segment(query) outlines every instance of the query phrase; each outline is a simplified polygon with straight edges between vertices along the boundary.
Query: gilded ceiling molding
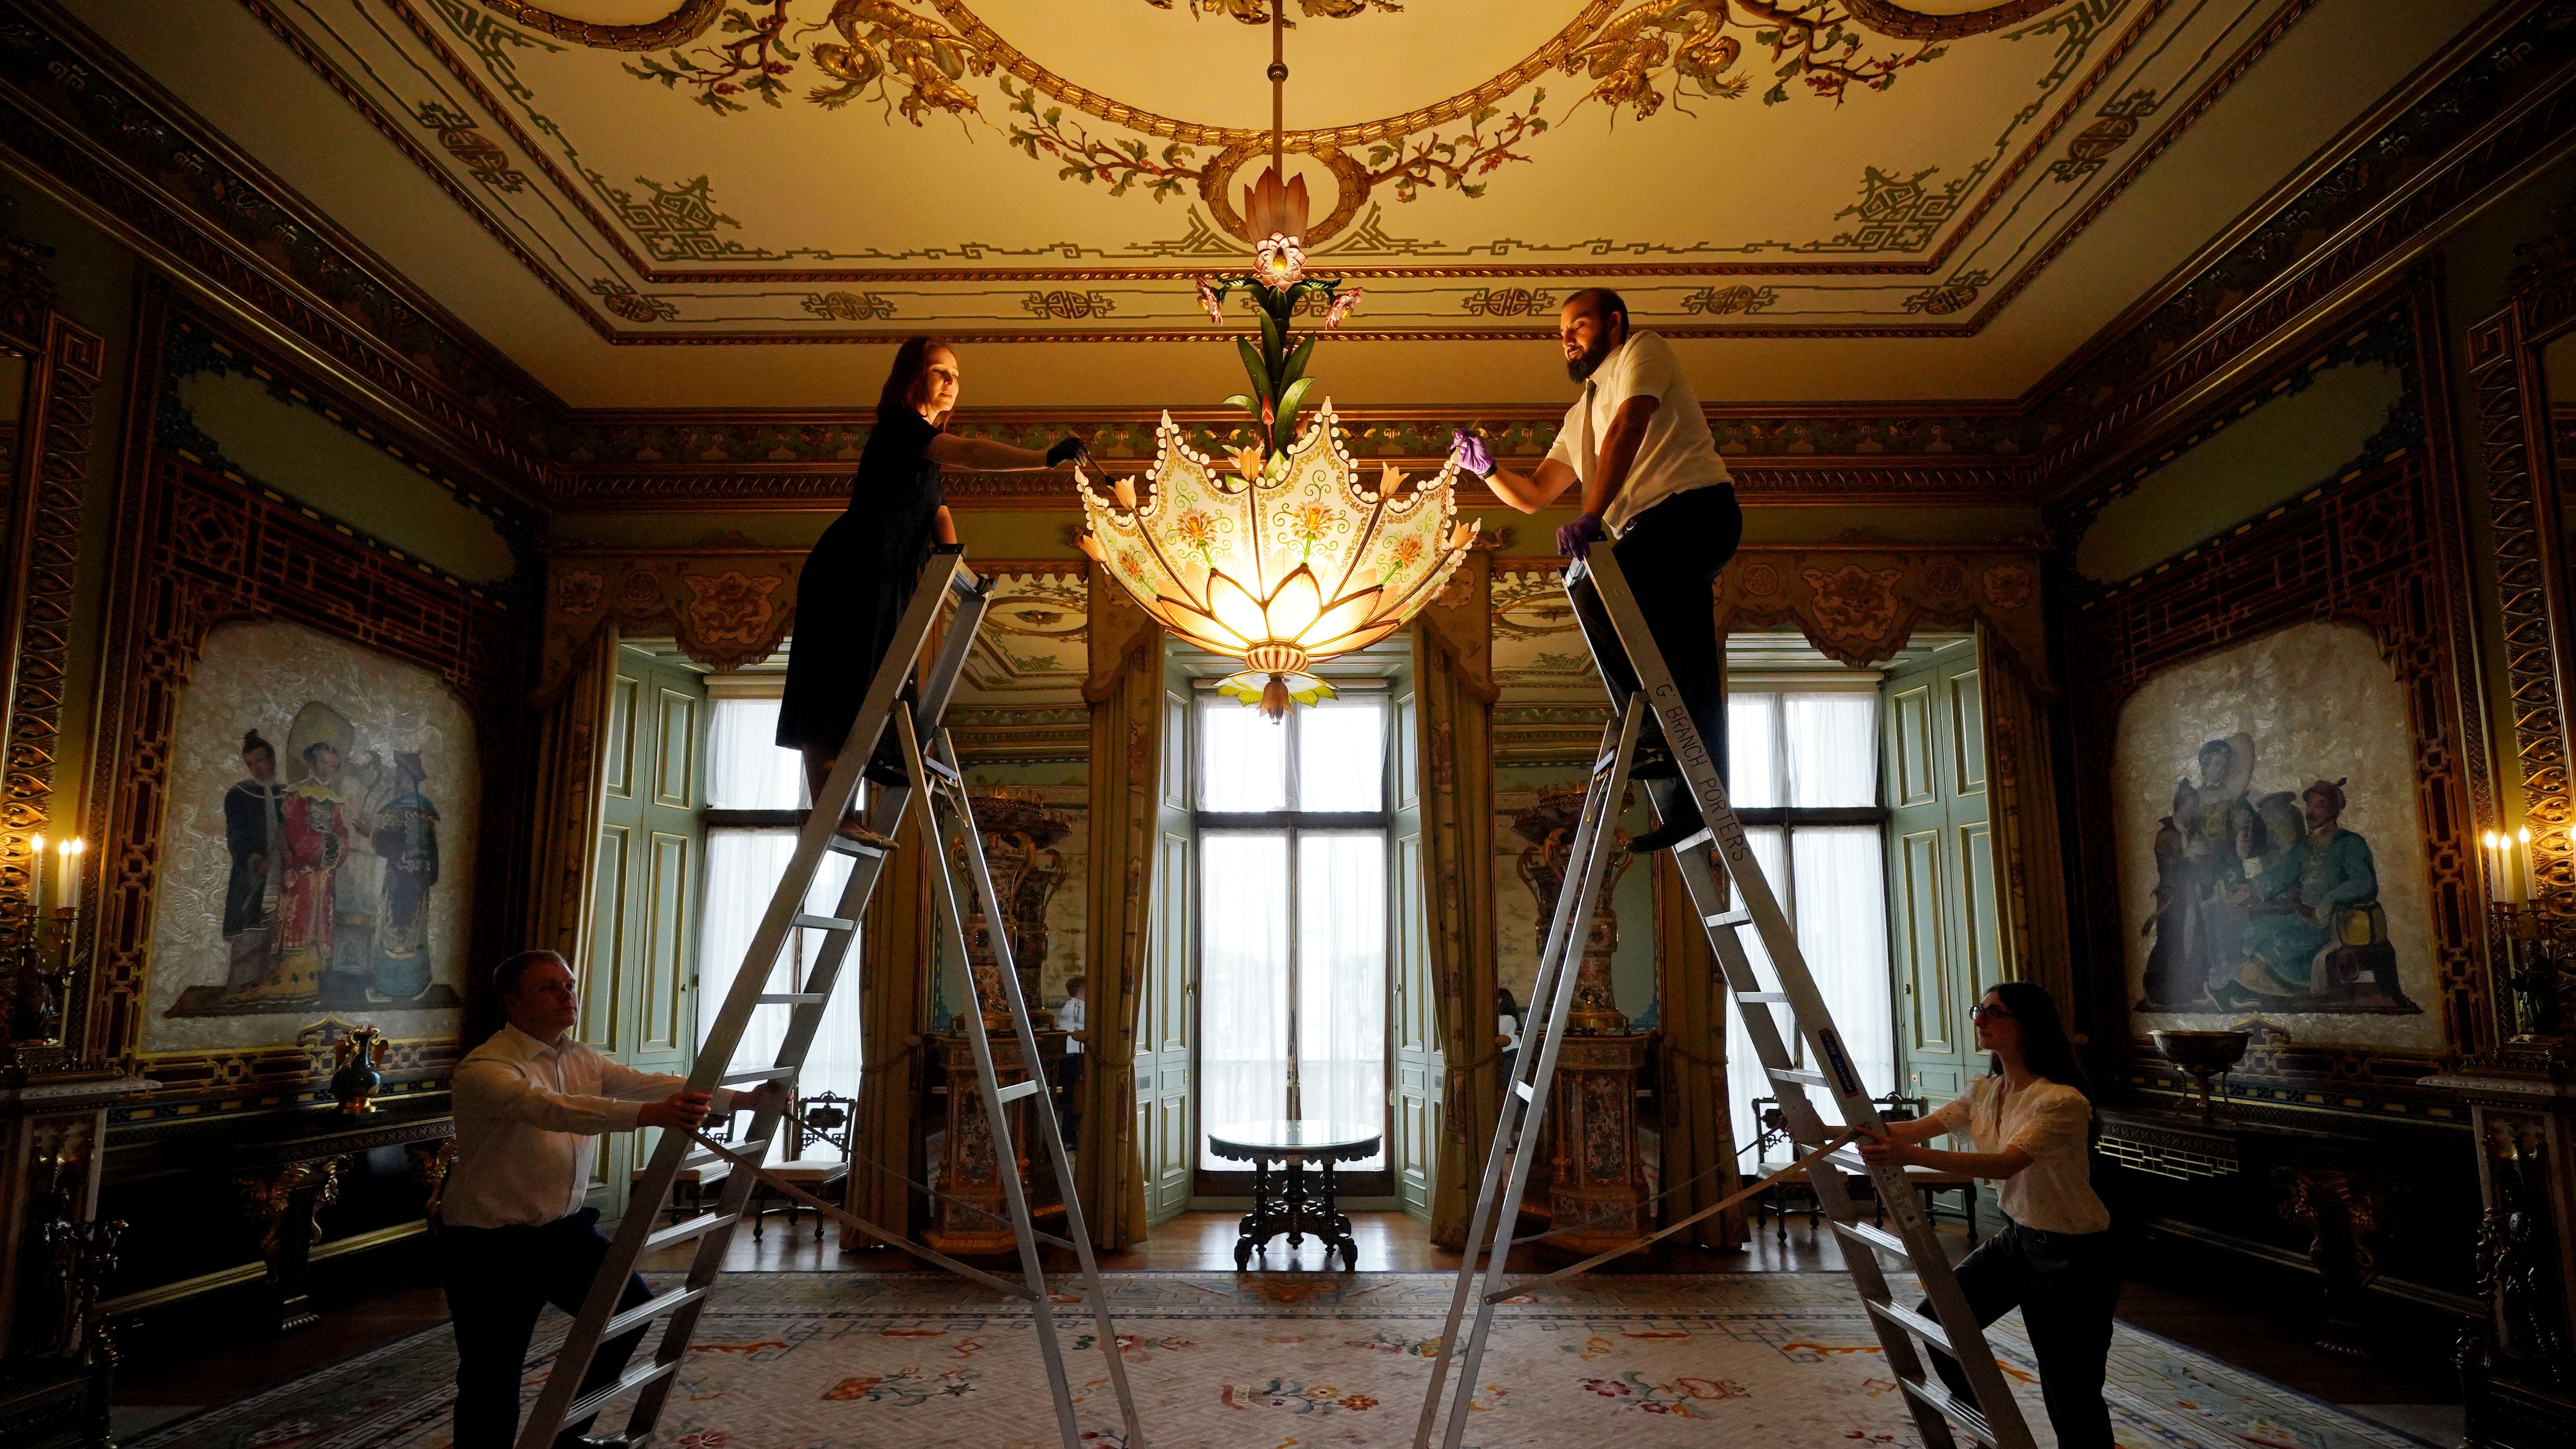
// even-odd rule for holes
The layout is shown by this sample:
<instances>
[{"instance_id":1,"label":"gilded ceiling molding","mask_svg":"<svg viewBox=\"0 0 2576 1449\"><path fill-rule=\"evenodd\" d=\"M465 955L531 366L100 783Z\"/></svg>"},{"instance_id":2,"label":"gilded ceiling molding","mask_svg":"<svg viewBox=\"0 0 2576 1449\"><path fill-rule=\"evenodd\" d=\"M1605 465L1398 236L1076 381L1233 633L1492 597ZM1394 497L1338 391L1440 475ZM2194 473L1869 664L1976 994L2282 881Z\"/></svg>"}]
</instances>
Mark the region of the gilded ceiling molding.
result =
<instances>
[{"instance_id":1,"label":"gilded ceiling molding","mask_svg":"<svg viewBox=\"0 0 2576 1449\"><path fill-rule=\"evenodd\" d=\"M180 275L220 306L368 399L376 410L469 459L499 487L524 499L540 493L542 429L560 405L394 272L215 136L96 37L47 6L0 0L0 147L11 154L11 167L152 261Z\"/></svg>"},{"instance_id":2,"label":"gilded ceiling molding","mask_svg":"<svg viewBox=\"0 0 2576 1449\"><path fill-rule=\"evenodd\" d=\"M1842 0L1845 7L1859 24L1877 33L1896 38L1924 40L1951 40L1981 34L2029 19L2061 6L2068 0L2014 0L1988 8L1952 14L1930 14L1909 10L1885 0ZM1752 10L1756 15L1768 15L1766 7Z\"/></svg>"},{"instance_id":3,"label":"gilded ceiling molding","mask_svg":"<svg viewBox=\"0 0 2576 1449\"><path fill-rule=\"evenodd\" d=\"M477 0L485 8L517 24L560 39L595 48L629 51L650 51L675 46L698 38L724 10L729 0L679 0L674 11L658 21L621 25L602 24L565 17L528 0Z\"/></svg>"}]
</instances>

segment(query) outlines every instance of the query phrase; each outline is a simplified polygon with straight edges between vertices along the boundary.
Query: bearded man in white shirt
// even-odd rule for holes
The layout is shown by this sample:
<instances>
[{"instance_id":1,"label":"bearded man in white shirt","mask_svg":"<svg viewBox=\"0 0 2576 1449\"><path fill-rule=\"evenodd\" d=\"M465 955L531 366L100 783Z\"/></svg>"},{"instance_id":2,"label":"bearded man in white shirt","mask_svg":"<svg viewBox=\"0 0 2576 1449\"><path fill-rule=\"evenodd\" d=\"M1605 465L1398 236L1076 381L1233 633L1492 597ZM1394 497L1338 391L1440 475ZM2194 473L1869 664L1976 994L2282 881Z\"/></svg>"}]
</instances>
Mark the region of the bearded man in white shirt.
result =
<instances>
[{"instance_id":1,"label":"bearded man in white shirt","mask_svg":"<svg viewBox=\"0 0 2576 1449\"><path fill-rule=\"evenodd\" d=\"M510 1449L517 1436L521 1370L543 1304L577 1314L609 1248L585 1199L599 1134L648 1127L691 1130L709 1113L783 1103L788 1089L773 1082L756 1094L688 1092L682 1077L636 1071L569 1037L580 1007L573 974L559 954L540 950L514 955L493 973L508 1024L461 1061L452 1084L457 1150L439 1201L437 1252L459 1353L454 1449ZM580 1391L586 1393L617 1378L645 1330L641 1327L601 1346ZM558 1449L624 1441L585 1439L591 1419L565 1426ZM633 1275L621 1300L621 1310L650 1296L642 1277Z\"/></svg>"},{"instance_id":2,"label":"bearded man in white shirt","mask_svg":"<svg viewBox=\"0 0 2576 1449\"><path fill-rule=\"evenodd\" d=\"M1589 288L1570 295L1560 312L1560 340L1569 375L1584 386L1546 459L1526 477L1495 466L1477 437L1457 433L1452 452L1461 469L1484 478L1500 499L1525 513L1537 513L1579 483L1581 513L1557 532L1559 551L1572 559L1605 534L1705 750L1722 762L1725 741L1722 654L1712 618L1712 582L1741 542L1742 514L1704 414L1669 344L1654 332L1632 332L1624 301L1609 289ZM1628 849L1640 853L1669 848L1703 828L1701 815L1687 788L1652 788L1662 827L1629 840ZM1680 769L1651 718L1632 775L1644 781L1676 781ZM1604 681L1622 697L1639 687L1630 675ZM1617 675L1627 675L1617 660L1604 662Z\"/></svg>"}]
</instances>

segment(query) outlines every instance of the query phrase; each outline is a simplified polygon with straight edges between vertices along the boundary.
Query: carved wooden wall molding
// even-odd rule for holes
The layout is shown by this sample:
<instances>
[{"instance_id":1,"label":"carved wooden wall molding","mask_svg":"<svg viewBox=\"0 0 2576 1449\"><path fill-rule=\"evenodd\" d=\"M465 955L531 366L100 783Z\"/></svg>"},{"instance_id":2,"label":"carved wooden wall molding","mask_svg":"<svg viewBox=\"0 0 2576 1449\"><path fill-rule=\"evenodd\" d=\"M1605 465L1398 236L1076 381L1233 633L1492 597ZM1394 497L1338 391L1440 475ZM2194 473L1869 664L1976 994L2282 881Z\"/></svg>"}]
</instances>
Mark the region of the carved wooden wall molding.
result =
<instances>
[{"instance_id":1,"label":"carved wooden wall molding","mask_svg":"<svg viewBox=\"0 0 2576 1449\"><path fill-rule=\"evenodd\" d=\"M2303 620L2345 619L2369 629L2405 690L2418 796L2429 866L2436 973L2447 1051L2432 1054L2385 1048L2300 1050L2322 1074L2406 1082L2431 1070L2435 1059L2487 1050L2498 1037L2470 781L2483 767L2482 741L2466 708L2468 664L2458 653L2454 624L2465 601L2455 586L2466 570L2452 486L2423 453L2412 453L2343 489L2202 550L2198 557L2119 593L2085 602L2066 629L2067 690L2075 739L2074 817L2097 825L2079 833L2077 864L2087 916L2078 926L2104 979L2093 982L2088 1029L2103 1043L2128 1041L2128 1000L2116 846L2107 825L2114 817L2111 775L2120 709L2146 680L2176 664Z\"/></svg>"},{"instance_id":2,"label":"carved wooden wall molding","mask_svg":"<svg viewBox=\"0 0 2576 1449\"><path fill-rule=\"evenodd\" d=\"M719 671L732 671L770 656L788 634L808 550L715 546L619 550L565 549L549 558L540 675L529 702L542 709L557 699L584 650L612 620L623 635L671 636L686 656Z\"/></svg>"},{"instance_id":3,"label":"carved wooden wall molding","mask_svg":"<svg viewBox=\"0 0 2576 1449\"><path fill-rule=\"evenodd\" d=\"M54 287L41 270L41 248L0 233L0 342L27 358L22 422L0 526L5 526L5 553L0 553L0 660L10 743L0 780L0 896L22 898L30 886L28 836L54 828L53 785L95 399L105 363L102 339L56 309ZM0 1072L39 1072L71 1066L78 1060L77 1044L68 1031L61 1046L0 1047ZM0 1024L11 1019L14 981L0 981Z\"/></svg>"},{"instance_id":4,"label":"carved wooden wall molding","mask_svg":"<svg viewBox=\"0 0 2576 1449\"><path fill-rule=\"evenodd\" d=\"M208 631L225 620L285 619L416 664L440 676L468 706L484 771L484 819L510 820L522 717L510 692L525 662L524 625L495 602L421 574L212 469L187 462L158 445L148 406L130 407L107 599L103 686L87 813L98 877L87 922L94 973L84 1021L90 1058L128 1064L138 1060L178 702ZM152 1074L179 1091L253 1096L310 1081L307 1049L281 1045L258 1049L155 1054ZM492 848L478 852L474 955L483 956L515 926L502 904L513 898L516 853L498 831ZM137 377L159 377L171 314L148 293L138 322ZM415 1073L442 1071L455 1054L452 1039L395 1045Z\"/></svg>"},{"instance_id":5,"label":"carved wooden wall molding","mask_svg":"<svg viewBox=\"0 0 2576 1449\"><path fill-rule=\"evenodd\" d=\"M2052 694L2041 597L2042 559L2036 547L1900 550L1866 546L1798 548L1755 545L1741 549L1717 581L1717 615L1721 630L1790 623L1826 655L1858 668L1894 658L1920 624L1986 628L2042 694Z\"/></svg>"}]
</instances>

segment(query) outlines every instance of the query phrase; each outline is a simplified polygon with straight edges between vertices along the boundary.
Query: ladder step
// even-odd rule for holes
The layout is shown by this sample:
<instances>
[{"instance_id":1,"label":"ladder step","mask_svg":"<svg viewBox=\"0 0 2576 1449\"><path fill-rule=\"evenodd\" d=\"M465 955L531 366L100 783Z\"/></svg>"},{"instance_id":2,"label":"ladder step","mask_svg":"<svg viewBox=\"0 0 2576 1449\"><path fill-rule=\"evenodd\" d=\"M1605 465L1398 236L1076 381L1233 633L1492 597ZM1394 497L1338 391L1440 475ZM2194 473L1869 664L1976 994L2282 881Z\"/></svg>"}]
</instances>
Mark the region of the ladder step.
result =
<instances>
[{"instance_id":1,"label":"ladder step","mask_svg":"<svg viewBox=\"0 0 2576 1449\"><path fill-rule=\"evenodd\" d=\"M822 1003L828 1001L828 993L768 993L754 998L758 1004L773 1004L802 1005Z\"/></svg>"},{"instance_id":2,"label":"ladder step","mask_svg":"<svg viewBox=\"0 0 2576 1449\"><path fill-rule=\"evenodd\" d=\"M799 913L792 918L791 924L794 928L844 932L855 929L856 922L845 918L805 913Z\"/></svg>"},{"instance_id":3,"label":"ladder step","mask_svg":"<svg viewBox=\"0 0 2576 1449\"><path fill-rule=\"evenodd\" d=\"M1837 1222L1830 1224L1837 1234L1858 1245L1891 1255L1901 1260L1911 1261L1911 1254L1904 1242L1894 1235L1869 1224Z\"/></svg>"},{"instance_id":4,"label":"ladder step","mask_svg":"<svg viewBox=\"0 0 2576 1449\"><path fill-rule=\"evenodd\" d=\"M725 1086L746 1082L784 1080L794 1078L802 1068L794 1066L774 1066L770 1068L750 1069L726 1073L718 1079L718 1085Z\"/></svg>"},{"instance_id":5,"label":"ladder step","mask_svg":"<svg viewBox=\"0 0 2576 1449\"><path fill-rule=\"evenodd\" d=\"M1599 757L1591 771L1591 775L1598 776L1612 769L1615 764L1617 756L1614 752Z\"/></svg>"},{"instance_id":6,"label":"ladder step","mask_svg":"<svg viewBox=\"0 0 2576 1449\"><path fill-rule=\"evenodd\" d=\"M601 1338L604 1342L641 1323L707 1296L712 1290L712 1286L684 1289L654 1296L643 1303L612 1316L601 1329Z\"/></svg>"},{"instance_id":7,"label":"ladder step","mask_svg":"<svg viewBox=\"0 0 2576 1449\"><path fill-rule=\"evenodd\" d=\"M1753 924L1748 910L1740 909L1736 911L1707 915L1702 918L1704 926L1711 929L1728 928L1742 928Z\"/></svg>"},{"instance_id":8,"label":"ladder step","mask_svg":"<svg viewBox=\"0 0 2576 1449\"><path fill-rule=\"evenodd\" d=\"M1766 1070L1769 1077L1776 1082L1788 1083L1830 1090L1830 1084L1821 1073L1798 1069L1774 1068Z\"/></svg>"},{"instance_id":9,"label":"ladder step","mask_svg":"<svg viewBox=\"0 0 2576 1449\"><path fill-rule=\"evenodd\" d=\"M1849 1148L1845 1148L1828 1155L1826 1161L1847 1171L1865 1173L1872 1170L1856 1151Z\"/></svg>"},{"instance_id":10,"label":"ladder step","mask_svg":"<svg viewBox=\"0 0 2576 1449\"><path fill-rule=\"evenodd\" d=\"M1993 1449L1999 1449L2000 1442L1990 1424L1979 1410L1941 1387L1909 1380L1900 1380L1907 1395L1921 1402L1960 1426L1972 1439Z\"/></svg>"},{"instance_id":11,"label":"ladder step","mask_svg":"<svg viewBox=\"0 0 2576 1449\"><path fill-rule=\"evenodd\" d=\"M1012 1101L1035 1095L1041 1090L1041 1083L1033 1079L998 1088L997 1097L999 1101L1006 1104Z\"/></svg>"},{"instance_id":12,"label":"ladder step","mask_svg":"<svg viewBox=\"0 0 2576 1449\"><path fill-rule=\"evenodd\" d=\"M937 758L924 753L924 763L929 772L956 784L963 784L962 774L953 766Z\"/></svg>"},{"instance_id":13,"label":"ladder step","mask_svg":"<svg viewBox=\"0 0 2576 1449\"><path fill-rule=\"evenodd\" d=\"M1516 1080L1513 1084L1514 1091L1524 1100L1534 1100L1534 1093L1528 1082Z\"/></svg>"},{"instance_id":14,"label":"ladder step","mask_svg":"<svg viewBox=\"0 0 2576 1449\"><path fill-rule=\"evenodd\" d=\"M642 1250L648 1253L671 1244L696 1238L725 1224L738 1221L739 1215L707 1212L648 1235Z\"/></svg>"},{"instance_id":15,"label":"ladder step","mask_svg":"<svg viewBox=\"0 0 2576 1449\"><path fill-rule=\"evenodd\" d=\"M729 1159L708 1149L701 1148L683 1157L679 1165L683 1170L725 1161ZM757 1141L728 1145L733 1156L756 1156L766 1152L769 1142L768 1138Z\"/></svg>"},{"instance_id":16,"label":"ladder step","mask_svg":"<svg viewBox=\"0 0 2576 1449\"><path fill-rule=\"evenodd\" d=\"M883 858L887 852L878 846L836 833L827 840L828 848L847 855L868 858Z\"/></svg>"},{"instance_id":17,"label":"ladder step","mask_svg":"<svg viewBox=\"0 0 2576 1449\"><path fill-rule=\"evenodd\" d=\"M1710 830L1703 828L1675 844L1671 849L1676 856L1710 848L1714 842L1714 836Z\"/></svg>"},{"instance_id":18,"label":"ladder step","mask_svg":"<svg viewBox=\"0 0 2576 1449\"><path fill-rule=\"evenodd\" d=\"M1738 1003L1764 1005L1782 1005L1791 1003L1789 996L1782 992L1740 992L1736 994Z\"/></svg>"},{"instance_id":19,"label":"ladder step","mask_svg":"<svg viewBox=\"0 0 2576 1449\"><path fill-rule=\"evenodd\" d=\"M1956 1357L1945 1331L1940 1325L1921 1315L1892 1303L1869 1301L1865 1305L1871 1313L1907 1329L1933 1346Z\"/></svg>"},{"instance_id":20,"label":"ladder step","mask_svg":"<svg viewBox=\"0 0 2576 1449\"><path fill-rule=\"evenodd\" d=\"M617 1382L574 1400L565 1410L564 1423L575 1423L595 1415L600 1408L621 1395L643 1387L674 1373L680 1364L676 1359L671 1362L652 1362L630 1370Z\"/></svg>"}]
</instances>

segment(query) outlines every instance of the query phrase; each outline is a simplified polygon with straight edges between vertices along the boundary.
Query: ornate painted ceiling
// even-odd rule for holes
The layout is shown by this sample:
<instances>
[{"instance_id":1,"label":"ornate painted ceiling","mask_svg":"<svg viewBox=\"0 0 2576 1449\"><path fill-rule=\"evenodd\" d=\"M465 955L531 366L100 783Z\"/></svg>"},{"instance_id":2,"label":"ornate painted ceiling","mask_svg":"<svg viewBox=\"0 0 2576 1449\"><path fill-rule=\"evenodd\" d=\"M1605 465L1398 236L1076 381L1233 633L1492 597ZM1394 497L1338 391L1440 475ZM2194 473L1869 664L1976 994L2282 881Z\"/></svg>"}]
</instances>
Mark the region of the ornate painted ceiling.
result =
<instances>
[{"instance_id":1,"label":"ornate painted ceiling","mask_svg":"<svg viewBox=\"0 0 2576 1449\"><path fill-rule=\"evenodd\" d=\"M776 403L840 401L883 357L781 360L797 344L873 341L925 331L972 340L1058 342L1215 337L1186 279L1243 264L1241 189L1268 159L1270 31L1263 0L168 0L64 0L72 11L557 391L575 402L668 405L683 374L722 394L727 380L633 344L743 345L732 380ZM1290 0L1284 145L1315 196L1314 263L1368 289L1346 331L1362 340L1451 343L1551 335L1556 302L1583 284L1618 286L1641 318L1678 339L1779 342L1772 396L2010 396L2079 345L2370 108L2482 7L2427 0L2399 32L2366 0L1766 0ZM1457 391L1454 348L1366 369L1368 387L1411 376L1426 395ZM1482 396L1551 395L1552 358L1526 347ZM1854 367L1847 342L1887 338L1876 367Z\"/></svg>"}]
</instances>

